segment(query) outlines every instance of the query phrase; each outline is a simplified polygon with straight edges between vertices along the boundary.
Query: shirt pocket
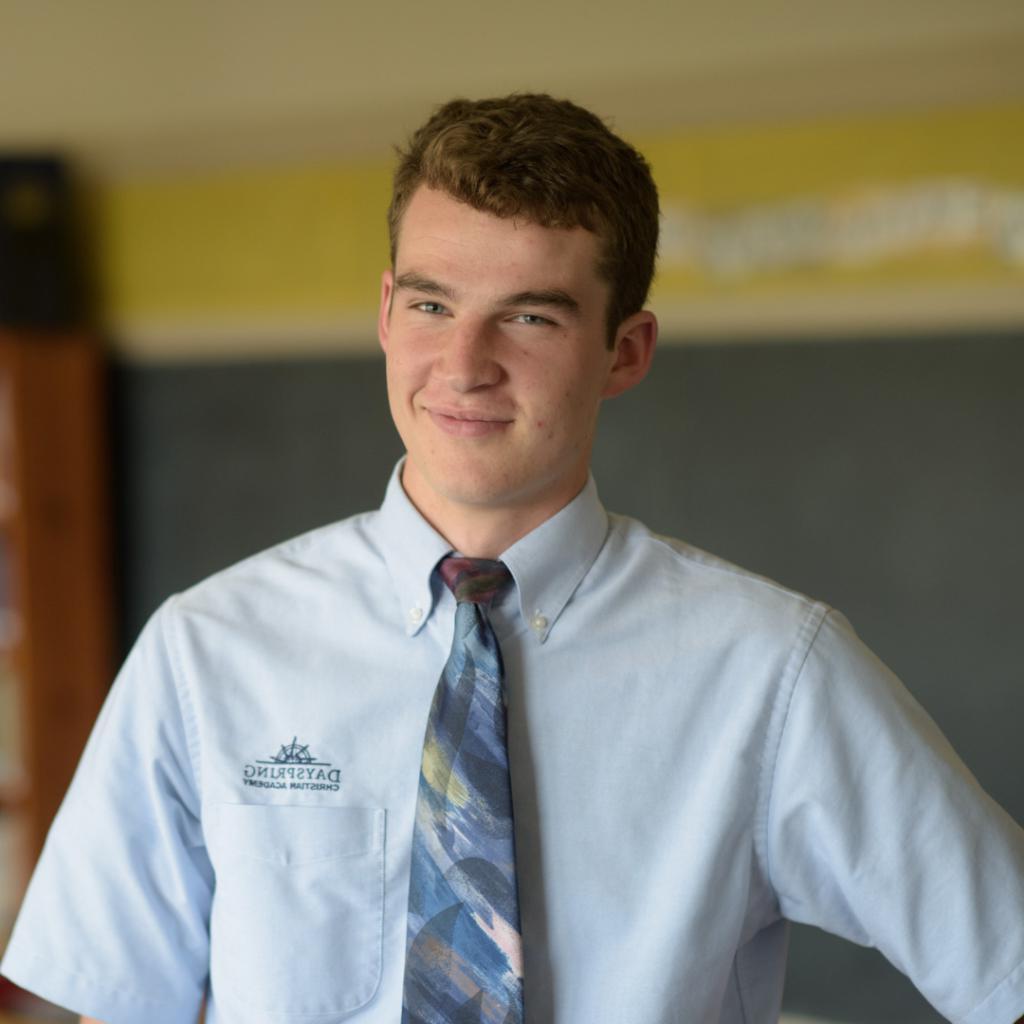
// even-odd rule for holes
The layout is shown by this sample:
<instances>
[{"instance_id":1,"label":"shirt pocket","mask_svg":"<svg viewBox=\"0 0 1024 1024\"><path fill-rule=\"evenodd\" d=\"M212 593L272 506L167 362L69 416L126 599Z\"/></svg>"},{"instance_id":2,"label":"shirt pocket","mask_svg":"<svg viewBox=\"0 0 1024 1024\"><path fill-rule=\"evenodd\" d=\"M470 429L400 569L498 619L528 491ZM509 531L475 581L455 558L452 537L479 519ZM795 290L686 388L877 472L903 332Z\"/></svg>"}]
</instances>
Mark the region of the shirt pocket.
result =
<instances>
[{"instance_id":1,"label":"shirt pocket","mask_svg":"<svg viewBox=\"0 0 1024 1024\"><path fill-rule=\"evenodd\" d=\"M301 1016L326 1024L362 1007L373 997L381 978L384 899L385 810L373 808L231 804L216 804L210 822L210 851L216 874L211 920L211 983L217 999L260 1014L259 1020L276 1021Z\"/></svg>"}]
</instances>

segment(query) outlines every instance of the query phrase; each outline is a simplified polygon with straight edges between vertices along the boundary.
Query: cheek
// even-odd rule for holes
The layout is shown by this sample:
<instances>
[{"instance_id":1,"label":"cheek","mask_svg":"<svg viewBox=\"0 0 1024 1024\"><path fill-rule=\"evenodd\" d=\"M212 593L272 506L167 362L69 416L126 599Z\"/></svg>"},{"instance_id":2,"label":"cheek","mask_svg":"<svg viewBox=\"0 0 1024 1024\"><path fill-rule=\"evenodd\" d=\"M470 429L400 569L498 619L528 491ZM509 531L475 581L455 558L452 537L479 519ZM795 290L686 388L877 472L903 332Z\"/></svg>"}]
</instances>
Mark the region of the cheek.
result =
<instances>
[{"instance_id":1,"label":"cheek","mask_svg":"<svg viewBox=\"0 0 1024 1024\"><path fill-rule=\"evenodd\" d=\"M577 436L582 432L590 432L594 416L591 407L593 403L589 393L583 389L562 386L559 390L548 389L543 396L538 396L538 402L534 406L531 421L536 431L549 441Z\"/></svg>"},{"instance_id":2,"label":"cheek","mask_svg":"<svg viewBox=\"0 0 1024 1024\"><path fill-rule=\"evenodd\" d=\"M569 422L588 418L591 408L598 403L601 383L592 366L575 362L562 366L546 366L530 380L530 389L535 401L536 419L539 428L546 424L553 425L558 421Z\"/></svg>"},{"instance_id":3,"label":"cheek","mask_svg":"<svg viewBox=\"0 0 1024 1024\"><path fill-rule=\"evenodd\" d=\"M403 348L396 351L389 352L386 363L386 378L389 394L396 396L416 386L420 378L424 376L425 372L423 368L409 351Z\"/></svg>"}]
</instances>

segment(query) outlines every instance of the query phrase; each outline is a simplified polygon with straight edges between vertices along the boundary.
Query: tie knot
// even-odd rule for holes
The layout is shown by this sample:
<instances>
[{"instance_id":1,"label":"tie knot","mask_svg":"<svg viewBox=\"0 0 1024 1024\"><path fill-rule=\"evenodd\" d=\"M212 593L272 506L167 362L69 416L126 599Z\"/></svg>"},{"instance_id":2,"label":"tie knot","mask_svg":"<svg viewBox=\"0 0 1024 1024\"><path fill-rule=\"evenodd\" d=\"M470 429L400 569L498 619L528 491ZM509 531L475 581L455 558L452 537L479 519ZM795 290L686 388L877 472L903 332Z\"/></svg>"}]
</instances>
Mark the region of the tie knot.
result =
<instances>
[{"instance_id":1,"label":"tie knot","mask_svg":"<svg viewBox=\"0 0 1024 1024\"><path fill-rule=\"evenodd\" d=\"M511 573L501 561L483 559L449 556L440 561L439 569L441 576L459 603L470 602L477 604L486 604L511 581Z\"/></svg>"}]
</instances>

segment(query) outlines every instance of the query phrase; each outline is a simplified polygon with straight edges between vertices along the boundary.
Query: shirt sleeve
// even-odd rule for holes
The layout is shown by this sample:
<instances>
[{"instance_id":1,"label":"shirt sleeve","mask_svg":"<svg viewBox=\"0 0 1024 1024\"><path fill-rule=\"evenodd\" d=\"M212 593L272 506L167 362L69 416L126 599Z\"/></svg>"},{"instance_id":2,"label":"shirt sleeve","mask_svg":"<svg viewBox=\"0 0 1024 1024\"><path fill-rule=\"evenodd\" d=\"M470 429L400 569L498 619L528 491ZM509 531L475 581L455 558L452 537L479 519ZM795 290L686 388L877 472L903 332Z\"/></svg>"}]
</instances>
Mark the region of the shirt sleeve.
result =
<instances>
[{"instance_id":1,"label":"shirt sleeve","mask_svg":"<svg viewBox=\"0 0 1024 1024\"><path fill-rule=\"evenodd\" d=\"M16 983L63 1007L114 1024L196 1024L208 968L208 926L213 874L200 831L196 763L190 755L188 710L181 700L164 636L167 604L147 624L111 690L47 840L0 969Z\"/></svg>"},{"instance_id":2,"label":"shirt sleeve","mask_svg":"<svg viewBox=\"0 0 1024 1024\"><path fill-rule=\"evenodd\" d=\"M843 617L832 611L823 621L795 683L776 758L767 821L767 853L771 878L784 916L879 949L945 1017L960 1024L1012 1024L1024 1013L1024 831L982 790L928 716L887 668L859 641Z\"/></svg>"}]
</instances>

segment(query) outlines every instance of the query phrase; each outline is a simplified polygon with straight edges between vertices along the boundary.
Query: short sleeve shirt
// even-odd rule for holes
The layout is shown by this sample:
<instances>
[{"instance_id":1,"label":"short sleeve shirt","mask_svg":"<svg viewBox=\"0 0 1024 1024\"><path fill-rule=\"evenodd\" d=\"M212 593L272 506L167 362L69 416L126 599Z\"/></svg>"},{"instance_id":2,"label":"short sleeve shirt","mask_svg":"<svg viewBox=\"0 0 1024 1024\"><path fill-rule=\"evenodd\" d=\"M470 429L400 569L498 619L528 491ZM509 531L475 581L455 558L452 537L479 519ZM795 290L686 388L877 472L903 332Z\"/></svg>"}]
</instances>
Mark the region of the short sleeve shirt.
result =
<instances>
[{"instance_id":1,"label":"short sleeve shirt","mask_svg":"<svg viewBox=\"0 0 1024 1024\"><path fill-rule=\"evenodd\" d=\"M881 950L947 1018L966 1024L1009 1024L1024 1012L1024 832L983 793L923 711L834 610L602 509L592 480L571 504L502 554L516 585L490 612L505 660L526 980L526 1019L537 1024L710 1022L750 1024L776 1019L782 997L787 921L804 921ZM36 871L1 968L19 984L107 1024L193 1024L205 992L208 1024L394 1024L400 1017L410 851L423 735L431 698L451 642L455 605L435 569L450 547L409 504L395 472L382 509L323 528L249 559L169 600L147 624L110 693Z\"/></svg>"}]
</instances>

